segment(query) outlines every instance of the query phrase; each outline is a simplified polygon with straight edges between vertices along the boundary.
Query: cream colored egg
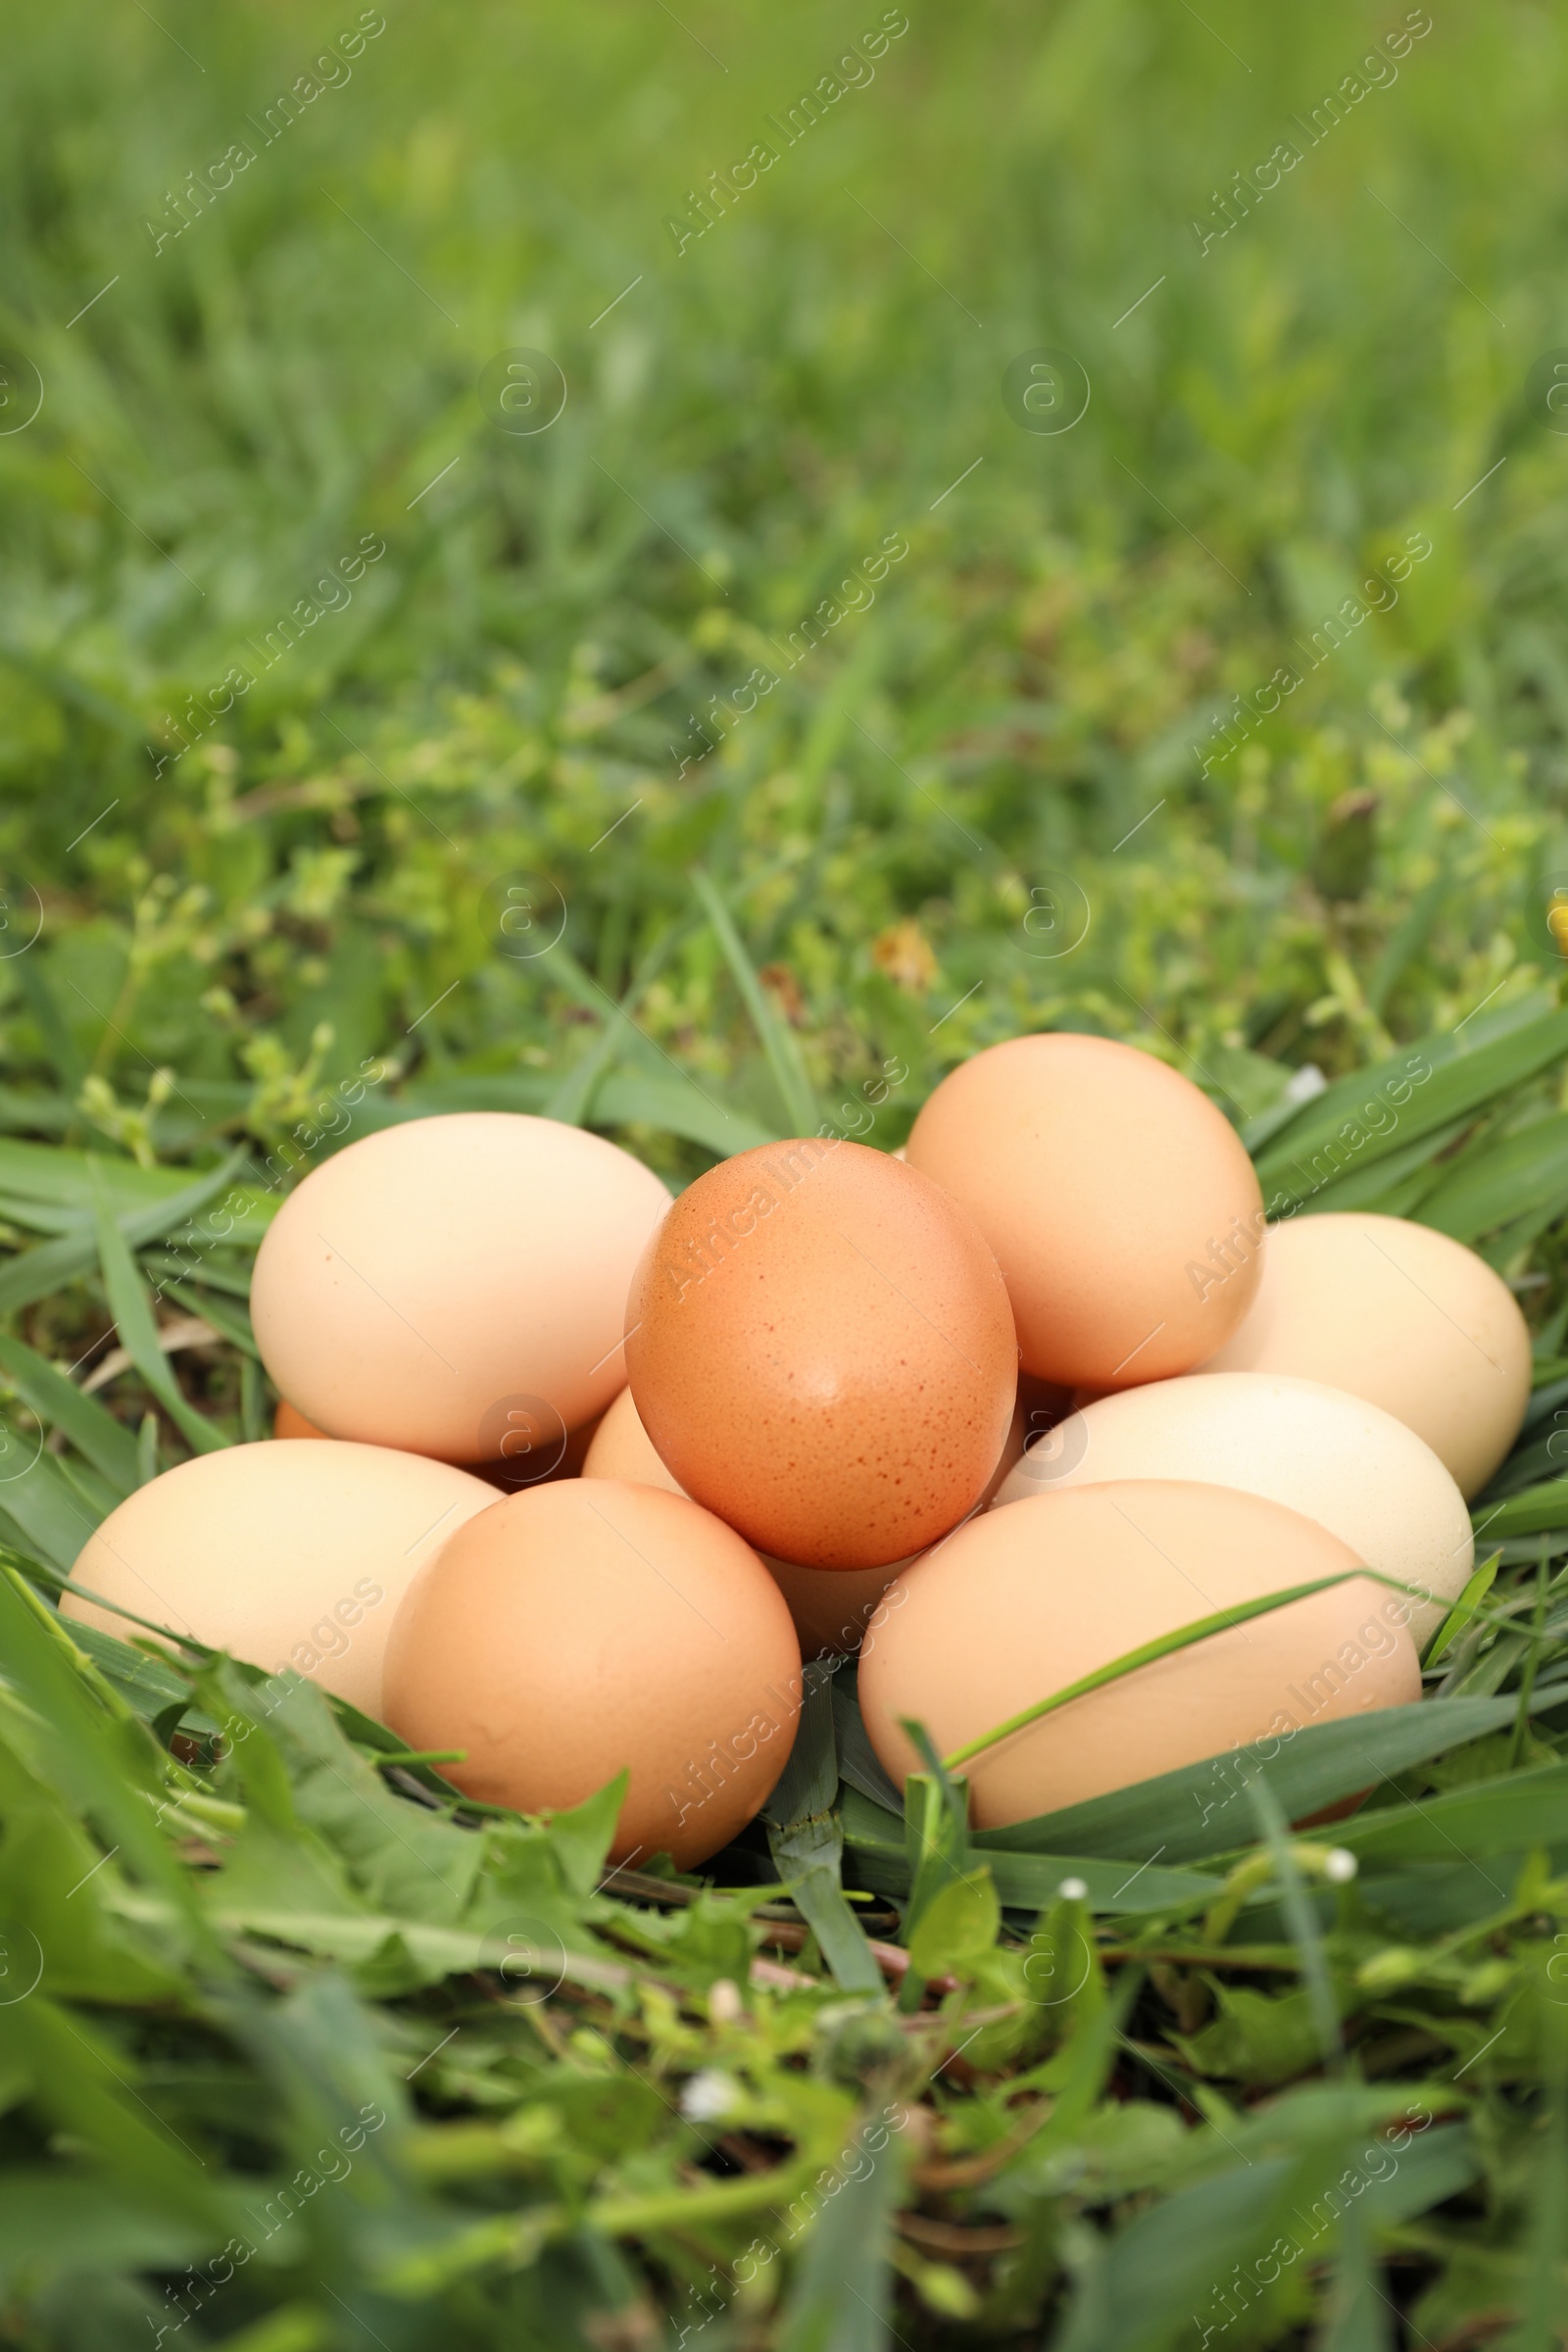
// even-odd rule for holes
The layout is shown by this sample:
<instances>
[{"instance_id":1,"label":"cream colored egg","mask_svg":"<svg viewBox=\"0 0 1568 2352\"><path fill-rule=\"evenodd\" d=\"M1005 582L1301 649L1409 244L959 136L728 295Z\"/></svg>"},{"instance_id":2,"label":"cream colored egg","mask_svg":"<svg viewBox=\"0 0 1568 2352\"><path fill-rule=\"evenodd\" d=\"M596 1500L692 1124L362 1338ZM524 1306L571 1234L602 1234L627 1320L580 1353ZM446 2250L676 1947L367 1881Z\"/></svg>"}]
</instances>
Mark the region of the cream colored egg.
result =
<instances>
[{"instance_id":1,"label":"cream colored egg","mask_svg":"<svg viewBox=\"0 0 1568 2352\"><path fill-rule=\"evenodd\" d=\"M759 1554L789 1605L804 1657L853 1651L858 1644L866 1621L903 1562L867 1570L813 1569ZM585 1479L618 1479L683 1494L648 1438L628 1387L609 1407L589 1446L582 1473ZM1021 1422L1013 1457L1021 1448Z\"/></svg>"},{"instance_id":2,"label":"cream colored egg","mask_svg":"<svg viewBox=\"0 0 1568 2352\"><path fill-rule=\"evenodd\" d=\"M901 1720L920 1721L944 1758L1135 1647L1266 1592L1352 1572L1356 1553L1320 1525L1279 1504L1235 1489L1153 1480L1058 1489L972 1521L905 1572L887 1593L862 1648L858 1692L871 1744L896 1783L922 1767ZM1254 1740L1285 1742L1308 1726L1419 1699L1420 1668L1399 1597L1352 1574L1348 1581L1204 1639L1079 1698L955 1767L968 1775L973 1822L982 1830L1029 1819L1212 1756L1217 1758L1206 1823L1215 1851L1249 1842L1257 1830L1232 1751Z\"/></svg>"},{"instance_id":3,"label":"cream colored egg","mask_svg":"<svg viewBox=\"0 0 1568 2352\"><path fill-rule=\"evenodd\" d=\"M283 1396L324 1433L464 1462L506 1458L524 1449L539 1463L607 1405L626 1378L621 1339L628 1282L650 1236L671 1203L664 1187L645 1165L600 1137L548 1118L477 1111L410 1121L361 1139L314 1170L283 1204L258 1251L251 1309L264 1363Z\"/></svg>"},{"instance_id":4,"label":"cream colored egg","mask_svg":"<svg viewBox=\"0 0 1568 2352\"><path fill-rule=\"evenodd\" d=\"M1533 1368L1529 1329L1510 1290L1481 1256L1442 1232L1417 1222L1363 1211L1301 1215L1269 1229L1259 1292L1244 1323L1202 1370L1278 1372L1347 1390L1394 1415L1420 1436L1444 1461L1465 1495L1476 1494L1506 1456L1518 1432L1530 1396Z\"/></svg>"},{"instance_id":5,"label":"cream colored egg","mask_svg":"<svg viewBox=\"0 0 1568 2352\"><path fill-rule=\"evenodd\" d=\"M382 1656L393 1616L416 1573L462 1525L497 1502L493 1489L464 1470L415 1454L333 1440L294 1439L240 1446L188 1460L137 1490L116 1508L89 1539L72 1569L74 1582L143 1618L273 1672L290 1666L372 1716L380 1715ZM69 1591L61 1612L126 1640L140 1630Z\"/></svg>"},{"instance_id":6,"label":"cream colored egg","mask_svg":"<svg viewBox=\"0 0 1568 2352\"><path fill-rule=\"evenodd\" d=\"M1263 1495L1316 1520L1345 1542L1366 1565L1437 1596L1416 1607L1410 1630L1422 1647L1462 1589L1474 1566L1474 1541L1464 1500L1446 1468L1425 1443L1394 1416L1341 1389L1267 1373L1195 1374L1103 1397L1068 1417L1026 1453L999 1492L995 1510L1057 1488L1142 1479L1200 1481Z\"/></svg>"},{"instance_id":7,"label":"cream colored egg","mask_svg":"<svg viewBox=\"0 0 1568 2352\"><path fill-rule=\"evenodd\" d=\"M624 1769L630 1777L611 1854L619 1863L649 1862L662 1850L687 1869L722 1847L766 1800L790 1754L803 1690L799 1648L783 1599L743 1539L693 1501L642 1484L578 1480L534 1487L498 1503L448 1542L408 1592L387 1649L386 1717L413 1747L466 1750L445 1771L466 1793L531 1813L582 1804Z\"/></svg>"}]
</instances>

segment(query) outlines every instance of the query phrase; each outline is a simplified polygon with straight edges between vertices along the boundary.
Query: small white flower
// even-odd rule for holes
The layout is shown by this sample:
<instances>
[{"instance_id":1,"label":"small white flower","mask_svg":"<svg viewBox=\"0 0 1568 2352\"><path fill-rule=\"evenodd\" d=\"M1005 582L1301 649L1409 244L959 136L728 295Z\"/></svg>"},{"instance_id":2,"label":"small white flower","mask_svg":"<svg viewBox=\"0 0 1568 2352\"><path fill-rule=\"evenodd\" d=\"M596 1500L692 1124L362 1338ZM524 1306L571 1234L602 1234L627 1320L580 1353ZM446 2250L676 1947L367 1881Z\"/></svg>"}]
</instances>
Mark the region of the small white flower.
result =
<instances>
[{"instance_id":1,"label":"small white flower","mask_svg":"<svg viewBox=\"0 0 1568 2352\"><path fill-rule=\"evenodd\" d=\"M1324 1864L1325 1876L1333 1884L1346 1884L1354 1879L1358 1870L1358 1859L1350 1850L1341 1847L1330 1849Z\"/></svg>"},{"instance_id":2,"label":"small white flower","mask_svg":"<svg viewBox=\"0 0 1568 2352\"><path fill-rule=\"evenodd\" d=\"M732 2110L738 2101L738 2089L732 2080L716 2070L705 2069L692 2077L685 2086L680 2103L682 2116L695 2123L716 2120Z\"/></svg>"},{"instance_id":3,"label":"small white flower","mask_svg":"<svg viewBox=\"0 0 1568 2352\"><path fill-rule=\"evenodd\" d=\"M1057 1892L1062 1899L1072 1901L1086 1899L1088 1892L1087 1884L1080 1877L1069 1877L1060 1882Z\"/></svg>"},{"instance_id":4,"label":"small white flower","mask_svg":"<svg viewBox=\"0 0 1568 2352\"><path fill-rule=\"evenodd\" d=\"M745 2014L743 1999L738 1987L732 1980L722 1978L715 1981L709 1990L709 2014L710 2022L716 2026L730 2025L739 2022Z\"/></svg>"}]
</instances>

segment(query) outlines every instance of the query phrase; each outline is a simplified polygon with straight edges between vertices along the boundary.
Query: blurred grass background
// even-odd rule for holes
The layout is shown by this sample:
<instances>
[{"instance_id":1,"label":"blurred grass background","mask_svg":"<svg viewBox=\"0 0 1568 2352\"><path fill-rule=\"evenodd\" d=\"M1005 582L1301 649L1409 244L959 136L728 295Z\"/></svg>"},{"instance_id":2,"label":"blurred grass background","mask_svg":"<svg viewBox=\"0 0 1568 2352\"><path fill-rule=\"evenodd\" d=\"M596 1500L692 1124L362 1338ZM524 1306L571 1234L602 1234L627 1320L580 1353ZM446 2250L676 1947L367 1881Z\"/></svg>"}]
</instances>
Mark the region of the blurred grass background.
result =
<instances>
[{"instance_id":1,"label":"blurred grass background","mask_svg":"<svg viewBox=\"0 0 1568 2352\"><path fill-rule=\"evenodd\" d=\"M0 964L8 1127L177 1153L245 1128L271 1142L327 1079L381 1052L425 1081L503 1076L540 1104L598 1039L602 988L635 1013L594 1064L682 1065L755 1107L768 1077L692 869L712 874L824 1102L897 1054L915 1072L877 1135L890 1143L942 1067L1020 1026L1069 1023L1137 1039L1255 1115L1307 1060L1330 1073L1526 990L1558 960L1544 907L1567 853L1563 584L1568 453L1525 380L1562 333L1564 25L1544 5L1445 8L1313 147L1294 122L1424 9L1158 10L1142 0L924 12L708 232L680 248L667 223L883 20L877 7L474 6L460 14L408 0L269 145L265 113L358 18L295 5L123 10L31 3L14 18L0 110L0 338L43 379L37 420L0 437L0 843L12 938L39 944ZM1272 716L1204 772L1199 746L1411 533L1433 552ZM698 763L696 725L890 533L909 547L876 593ZM367 533L386 555L175 761L175 722ZM484 363L514 345L548 351L569 385L560 421L532 439L496 430L474 391ZM1007 364L1042 345L1073 353L1093 387L1083 420L1057 436L1021 431L1001 396ZM572 956L499 954L494 907L512 880ZM1220 240L1215 198L1290 137L1303 159ZM257 158L172 236L174 192L240 139ZM709 1152L640 1128L629 1138L677 1178Z\"/></svg>"}]
</instances>

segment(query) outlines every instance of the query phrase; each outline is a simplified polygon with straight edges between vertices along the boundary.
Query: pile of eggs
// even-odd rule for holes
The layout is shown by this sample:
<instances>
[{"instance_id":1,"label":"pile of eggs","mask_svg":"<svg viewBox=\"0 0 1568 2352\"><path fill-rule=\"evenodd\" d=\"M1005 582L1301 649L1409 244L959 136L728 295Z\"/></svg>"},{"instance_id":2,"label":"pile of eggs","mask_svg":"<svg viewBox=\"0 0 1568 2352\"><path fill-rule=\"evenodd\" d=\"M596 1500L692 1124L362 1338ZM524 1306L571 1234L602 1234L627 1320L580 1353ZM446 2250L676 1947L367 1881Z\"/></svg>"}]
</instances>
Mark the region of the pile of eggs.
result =
<instances>
[{"instance_id":1,"label":"pile of eggs","mask_svg":"<svg viewBox=\"0 0 1568 2352\"><path fill-rule=\"evenodd\" d=\"M985 1829L1039 1815L1250 1741L1419 1697L1421 1651L1474 1567L1467 1503L1511 1446L1530 1394L1530 1337L1511 1292L1478 1256L1435 1230L1379 1214L1304 1213L1268 1228L1253 1167L1230 1124L1196 1086L1145 1053L1096 1037L1050 1033L984 1050L939 1084L896 1155L825 1135L740 1152L670 1198L654 1173L604 1138L543 1118L475 1112L407 1121L343 1148L286 1200L260 1249L252 1299L258 1347L283 1402L274 1441L200 1455L140 1488L102 1524L77 1560L66 1613L118 1630L110 1604L274 1670L291 1666L388 1725L470 1796L533 1812L574 1805L627 1773L613 1858L696 1864L722 1848L768 1798L795 1738L804 1656L858 1650L858 1700L874 1750L896 1782L917 1765L911 1719L949 1755L1140 1644L1249 1600L1306 1584L1324 1588L1158 1659L982 1748L968 1769L974 1821Z\"/></svg>"}]
</instances>

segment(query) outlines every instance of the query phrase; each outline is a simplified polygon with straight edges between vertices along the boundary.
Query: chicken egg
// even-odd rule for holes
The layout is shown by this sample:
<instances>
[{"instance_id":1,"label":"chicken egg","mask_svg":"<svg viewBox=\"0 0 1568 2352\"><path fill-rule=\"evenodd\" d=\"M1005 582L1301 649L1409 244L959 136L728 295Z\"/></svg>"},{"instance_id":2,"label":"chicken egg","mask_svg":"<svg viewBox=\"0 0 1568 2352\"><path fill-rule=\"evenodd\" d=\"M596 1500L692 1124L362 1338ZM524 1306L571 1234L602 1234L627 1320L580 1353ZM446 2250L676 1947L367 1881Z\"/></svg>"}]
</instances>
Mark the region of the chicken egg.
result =
<instances>
[{"instance_id":1,"label":"chicken egg","mask_svg":"<svg viewBox=\"0 0 1568 2352\"><path fill-rule=\"evenodd\" d=\"M251 1300L258 1345L272 1382L302 1415L327 1434L466 1463L511 1458L523 1444L543 1456L602 1410L625 1381L621 1337L627 1285L644 1245L669 1202L663 1184L629 1153L584 1130L540 1117L477 1111L412 1120L362 1138L315 1169L283 1203L259 1249Z\"/></svg>"},{"instance_id":2,"label":"chicken egg","mask_svg":"<svg viewBox=\"0 0 1568 2352\"><path fill-rule=\"evenodd\" d=\"M1134 1648L1262 1593L1354 1571L1357 1554L1324 1527L1273 1501L1233 1489L1159 1479L1057 1489L971 1522L902 1574L884 1597L861 1651L858 1696L875 1753L897 1783L923 1766L901 1719L921 1722L944 1757ZM1213 1635L1080 1697L956 1767L968 1776L974 1826L987 1830L1046 1814L1262 1739L1287 1740L1305 1726L1419 1699L1421 1672L1399 1596L1354 1578ZM1236 1775L1218 1774L1215 1785L1213 1848L1247 1843L1256 1829Z\"/></svg>"},{"instance_id":3,"label":"chicken egg","mask_svg":"<svg viewBox=\"0 0 1568 2352\"><path fill-rule=\"evenodd\" d=\"M909 1164L932 1178L969 1212L1000 1262L1012 1304L1024 1372L1065 1387L1124 1388L1187 1372L1219 1349L1245 1316L1256 1288L1263 1216L1260 1189L1245 1149L1224 1116L1192 1082L1146 1053L1107 1039L1072 1033L1022 1036L987 1049L948 1074L919 1111L907 1142Z\"/></svg>"},{"instance_id":4,"label":"chicken egg","mask_svg":"<svg viewBox=\"0 0 1568 2352\"><path fill-rule=\"evenodd\" d=\"M1259 1291L1243 1324L1202 1370L1281 1373L1344 1389L1394 1415L1420 1436L1443 1460L1466 1497L1478 1493L1506 1456L1518 1433L1531 1393L1533 1365L1529 1328L1510 1290L1485 1260L1451 1237L1418 1222L1366 1212L1329 1212L1298 1216L1269 1229Z\"/></svg>"},{"instance_id":5,"label":"chicken egg","mask_svg":"<svg viewBox=\"0 0 1568 2352\"><path fill-rule=\"evenodd\" d=\"M683 1490L734 1526L756 1547L812 1568L870 1568L898 1561L949 1530L979 1500L1004 1445L1016 1397L1016 1347L1005 1290L994 1258L966 1214L919 1171L849 1141L809 1139L758 1148L712 1167L676 1200L646 1250L627 1302L629 1381L648 1435Z\"/></svg>"},{"instance_id":6,"label":"chicken egg","mask_svg":"<svg viewBox=\"0 0 1568 2352\"><path fill-rule=\"evenodd\" d=\"M138 1630L83 1595L93 1592L145 1619L273 1672L292 1667L373 1717L380 1717L382 1656L398 1602L419 1569L466 1520L496 1504L494 1490L466 1471L416 1454L339 1441L295 1439L237 1446L195 1457L144 1485L122 1501L87 1541L71 1573L83 1592L66 1592L61 1612L127 1640Z\"/></svg>"},{"instance_id":7,"label":"chicken egg","mask_svg":"<svg viewBox=\"0 0 1568 2352\"><path fill-rule=\"evenodd\" d=\"M691 1499L641 1484L579 1480L534 1487L499 1502L448 1542L408 1592L387 1646L386 1720L414 1748L466 1749L465 1760L442 1768L468 1795L533 1813L582 1803L625 1767L631 1776L611 1854L622 1864L667 1852L685 1870L722 1848L766 1800L789 1756L802 1695L800 1652L785 1602L748 1544Z\"/></svg>"},{"instance_id":8,"label":"chicken egg","mask_svg":"<svg viewBox=\"0 0 1568 2352\"><path fill-rule=\"evenodd\" d=\"M1428 1446L1398 1419L1348 1392L1259 1371L1200 1374L1104 1396L1069 1416L1027 1452L1000 1489L994 1512L1048 1490L1132 1480L1200 1481L1262 1495L1319 1522L1351 1547L1364 1565L1437 1596L1414 1607L1410 1630L1423 1647L1467 1581L1474 1564L1474 1541L1465 1502L1447 1469Z\"/></svg>"},{"instance_id":9,"label":"chicken egg","mask_svg":"<svg viewBox=\"0 0 1568 2352\"><path fill-rule=\"evenodd\" d=\"M502 1457L470 1464L472 1474L503 1493L514 1493L522 1487L558 1477L579 1477L587 1450L603 1419L602 1415L562 1439L549 1427L540 1432L536 1422L527 1436L514 1425L504 1442ZM274 1417L273 1436L280 1439L323 1439L327 1433L316 1428L285 1399L279 1401Z\"/></svg>"},{"instance_id":10,"label":"chicken egg","mask_svg":"<svg viewBox=\"0 0 1568 2352\"><path fill-rule=\"evenodd\" d=\"M787 1601L804 1657L851 1651L858 1646L867 1619L903 1562L865 1570L809 1569L763 1554L759 1555ZM614 1478L684 1494L647 1438L629 1389L622 1392L604 1416L589 1446L581 1475L586 1479Z\"/></svg>"},{"instance_id":11,"label":"chicken egg","mask_svg":"<svg viewBox=\"0 0 1568 2352\"><path fill-rule=\"evenodd\" d=\"M274 1417L272 1437L281 1440L323 1440L328 1433L318 1429L285 1399L280 1399Z\"/></svg>"}]
</instances>

